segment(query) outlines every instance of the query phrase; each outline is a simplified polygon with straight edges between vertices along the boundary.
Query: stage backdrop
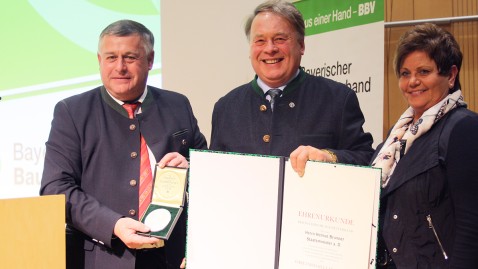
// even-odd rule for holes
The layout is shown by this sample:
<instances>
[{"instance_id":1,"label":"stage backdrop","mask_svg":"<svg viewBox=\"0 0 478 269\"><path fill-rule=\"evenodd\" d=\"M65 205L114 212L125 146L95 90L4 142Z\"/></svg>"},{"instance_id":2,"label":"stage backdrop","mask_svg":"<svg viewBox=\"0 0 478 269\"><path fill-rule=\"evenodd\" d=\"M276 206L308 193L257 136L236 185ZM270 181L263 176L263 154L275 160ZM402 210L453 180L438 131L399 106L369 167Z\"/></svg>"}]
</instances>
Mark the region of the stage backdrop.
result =
<instances>
[{"instance_id":1,"label":"stage backdrop","mask_svg":"<svg viewBox=\"0 0 478 269\"><path fill-rule=\"evenodd\" d=\"M300 10L303 15L306 27L305 52L302 62L302 66L307 73L317 76L323 76L344 83L357 93L361 108L365 116L366 121L364 127L365 131L372 133L374 140L374 147L381 142L383 119L383 92L384 76L383 72L384 52L384 9L383 0L368 1L362 0L339 1L321 0L303 0L295 3L296 7Z\"/></svg>"},{"instance_id":2,"label":"stage backdrop","mask_svg":"<svg viewBox=\"0 0 478 269\"><path fill-rule=\"evenodd\" d=\"M2 133L0 141L0 198L34 196L38 195L45 151L45 145L49 132L54 106L61 99L93 88L101 84L96 54L99 35L102 29L112 22L121 19L131 19L141 22L154 32L156 40L155 49L156 53L155 62L151 75L150 84L159 86L161 81L160 12L159 0L118 1L114 0L16 0L3 5L0 11L0 22L3 38L0 47L3 54L2 58L0 92L0 116L2 123Z\"/></svg>"},{"instance_id":3,"label":"stage backdrop","mask_svg":"<svg viewBox=\"0 0 478 269\"><path fill-rule=\"evenodd\" d=\"M248 44L243 31L244 20L262 0L250 0L236 1L232 7L230 2L221 0L195 1L166 1L152 0L121 1L107 0L49 0L46 5L42 0L19 0L12 2L0 9L0 21L5 39L0 46L4 53L0 76L0 109L3 131L0 141L0 198L32 196L38 195L45 150L44 144L47 139L55 103L68 96L88 90L100 84L96 55L98 35L103 28L111 22L119 19L128 18L140 21L153 31L157 40L155 64L149 84L186 94L190 100L202 131L209 139L212 108L217 99L239 85L250 81L254 75L248 57ZM303 67L312 73L319 74L349 84L357 91L362 109L366 118L365 130L373 133L376 143L381 140L383 67L383 0L369 1L347 1L308 0L295 2L304 14L308 26ZM333 7L328 2L347 2L348 4L335 3Z\"/></svg>"}]
</instances>

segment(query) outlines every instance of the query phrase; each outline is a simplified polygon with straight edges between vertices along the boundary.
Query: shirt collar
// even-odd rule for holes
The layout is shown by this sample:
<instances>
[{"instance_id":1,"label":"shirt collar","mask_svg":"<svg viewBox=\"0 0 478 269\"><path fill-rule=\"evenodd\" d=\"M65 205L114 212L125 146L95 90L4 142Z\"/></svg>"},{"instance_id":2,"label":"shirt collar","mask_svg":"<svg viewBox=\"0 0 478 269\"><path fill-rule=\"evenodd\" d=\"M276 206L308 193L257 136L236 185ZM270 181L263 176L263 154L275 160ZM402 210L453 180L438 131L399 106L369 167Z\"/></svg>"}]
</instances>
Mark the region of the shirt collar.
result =
<instances>
[{"instance_id":1,"label":"shirt collar","mask_svg":"<svg viewBox=\"0 0 478 269\"><path fill-rule=\"evenodd\" d=\"M125 102L122 101L116 98L112 95L111 94L108 90L107 88L106 91L111 98L120 105L122 106ZM138 100L135 101L142 103L143 103L144 100L147 94L148 88L147 90L147 86L144 91L143 92L143 93Z\"/></svg>"},{"instance_id":2,"label":"shirt collar","mask_svg":"<svg viewBox=\"0 0 478 269\"><path fill-rule=\"evenodd\" d=\"M265 94L266 94L268 90L272 89L273 87L268 86L265 82L260 79L260 77L257 77L257 83L260 88L261 88L264 93ZM288 81L283 85L279 87L275 87L275 89L280 89L282 92L284 89L287 85L289 83L299 75L300 71L299 69L298 69L294 76L293 75L289 81Z\"/></svg>"}]
</instances>

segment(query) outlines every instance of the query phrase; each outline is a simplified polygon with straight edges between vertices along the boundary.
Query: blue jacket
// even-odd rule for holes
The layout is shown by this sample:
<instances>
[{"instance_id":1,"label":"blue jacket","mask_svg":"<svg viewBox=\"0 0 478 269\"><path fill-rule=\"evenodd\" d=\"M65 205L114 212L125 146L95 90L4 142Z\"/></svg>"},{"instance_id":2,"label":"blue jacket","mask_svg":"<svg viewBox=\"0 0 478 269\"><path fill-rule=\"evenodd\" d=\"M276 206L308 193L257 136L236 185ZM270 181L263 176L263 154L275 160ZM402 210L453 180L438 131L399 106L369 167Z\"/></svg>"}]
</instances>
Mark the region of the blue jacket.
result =
<instances>
[{"instance_id":1,"label":"blue jacket","mask_svg":"<svg viewBox=\"0 0 478 269\"><path fill-rule=\"evenodd\" d=\"M396 167L387 187L381 191L381 200L380 229L387 248L397 268L431 269L450 268L478 268L478 115L464 108L458 108L451 111L436 123L430 130L415 141L407 153L401 158ZM381 144L376 152L380 150Z\"/></svg>"},{"instance_id":2,"label":"blue jacket","mask_svg":"<svg viewBox=\"0 0 478 269\"><path fill-rule=\"evenodd\" d=\"M325 148L333 150L340 162L345 163L367 165L373 153L372 144L373 140L370 134L364 132L362 126L365 120L359 106L357 96L351 89L340 83L321 77L314 77L301 70L298 76L288 84L283 93L276 101L272 112L269 104L262 91L257 84L256 79L233 90L216 102L212 118L212 128L210 150L282 156L287 156L300 145L309 145L318 148Z\"/></svg>"},{"instance_id":3,"label":"blue jacket","mask_svg":"<svg viewBox=\"0 0 478 269\"><path fill-rule=\"evenodd\" d=\"M140 153L140 132L143 136L158 162L167 152L178 152L184 156L188 156L189 148L206 149L206 140L200 132L188 100L182 95L148 86L148 93L141 107L142 113L133 119L129 119L126 111L107 94L106 90L102 87L60 101L55 108L50 135L46 145L46 154L40 194L66 194L67 254L86 264L76 264L74 268L135 268L135 250L128 249L119 239L112 240L113 229L117 220L123 216L137 218L139 184L131 184L132 180L139 181L140 158L134 158L133 152ZM165 251L169 262L177 269L184 255L185 243L185 221L183 217L166 244Z\"/></svg>"}]
</instances>

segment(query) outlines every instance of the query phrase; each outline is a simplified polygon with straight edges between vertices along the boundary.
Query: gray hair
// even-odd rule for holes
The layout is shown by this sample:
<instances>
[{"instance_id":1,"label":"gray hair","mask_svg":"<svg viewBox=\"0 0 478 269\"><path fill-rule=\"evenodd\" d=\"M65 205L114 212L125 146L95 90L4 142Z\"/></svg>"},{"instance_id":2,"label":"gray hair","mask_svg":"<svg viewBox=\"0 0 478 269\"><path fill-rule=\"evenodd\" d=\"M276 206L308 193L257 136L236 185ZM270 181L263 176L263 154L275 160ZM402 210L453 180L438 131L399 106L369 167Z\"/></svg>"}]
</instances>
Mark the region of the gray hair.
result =
<instances>
[{"instance_id":1,"label":"gray hair","mask_svg":"<svg viewBox=\"0 0 478 269\"><path fill-rule=\"evenodd\" d=\"M139 35L141 38L143 45L144 43L144 48L147 54L151 53L154 49L154 37L151 31L142 24L135 21L129 20L121 20L114 22L107 26L101 33L99 39L99 45L103 37L107 35L117 36L122 37L134 35Z\"/></svg>"},{"instance_id":2,"label":"gray hair","mask_svg":"<svg viewBox=\"0 0 478 269\"><path fill-rule=\"evenodd\" d=\"M300 42L304 40L305 32L305 26L304 21L302 15L293 4L282 0L271 0L263 3L256 7L253 13L248 17L244 27L247 38L250 39L250 34L252 23L255 17L260 13L265 12L269 12L274 13L282 17L288 21L292 25L296 32L297 38Z\"/></svg>"}]
</instances>

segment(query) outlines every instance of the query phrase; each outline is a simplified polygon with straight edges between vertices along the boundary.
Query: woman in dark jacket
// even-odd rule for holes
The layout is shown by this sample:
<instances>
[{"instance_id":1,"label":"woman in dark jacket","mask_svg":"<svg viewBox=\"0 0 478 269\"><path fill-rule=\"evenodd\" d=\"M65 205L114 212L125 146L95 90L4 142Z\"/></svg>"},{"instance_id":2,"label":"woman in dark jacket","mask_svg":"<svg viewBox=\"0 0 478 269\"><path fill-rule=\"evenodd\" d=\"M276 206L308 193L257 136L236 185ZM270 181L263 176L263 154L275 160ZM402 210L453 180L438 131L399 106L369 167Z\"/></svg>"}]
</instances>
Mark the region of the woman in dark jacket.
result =
<instances>
[{"instance_id":1,"label":"woman in dark jacket","mask_svg":"<svg viewBox=\"0 0 478 269\"><path fill-rule=\"evenodd\" d=\"M380 222L380 234L382 241L378 262L382 268L434 268L478 268L478 115L467 109L460 90L459 73L462 61L462 55L459 46L451 34L433 24L422 24L415 27L404 34L399 41L395 57L395 71L399 79L399 87L409 106L392 129L386 141L379 146L372 160L372 166L382 168L382 184Z\"/></svg>"}]
</instances>

